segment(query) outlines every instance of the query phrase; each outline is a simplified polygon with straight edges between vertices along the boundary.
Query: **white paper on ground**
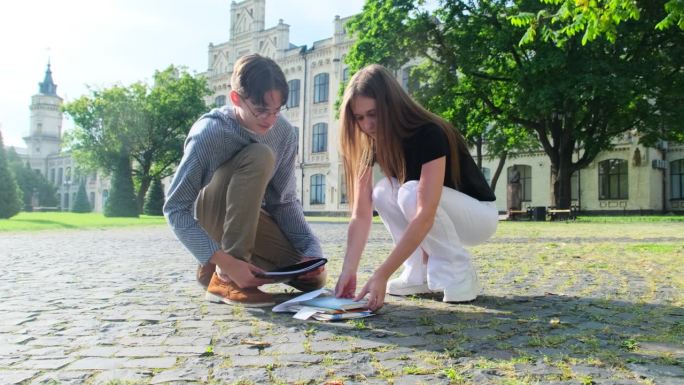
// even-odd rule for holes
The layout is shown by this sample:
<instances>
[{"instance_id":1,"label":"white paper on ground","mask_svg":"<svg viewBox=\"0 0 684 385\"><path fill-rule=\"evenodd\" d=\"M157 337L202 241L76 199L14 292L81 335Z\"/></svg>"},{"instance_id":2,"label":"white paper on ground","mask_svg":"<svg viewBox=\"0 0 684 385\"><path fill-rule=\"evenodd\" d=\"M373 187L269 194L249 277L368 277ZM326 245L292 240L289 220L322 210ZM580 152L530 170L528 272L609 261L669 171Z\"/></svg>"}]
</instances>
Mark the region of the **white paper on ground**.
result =
<instances>
[{"instance_id":1,"label":"white paper on ground","mask_svg":"<svg viewBox=\"0 0 684 385\"><path fill-rule=\"evenodd\" d=\"M293 312L289 308L304 301L315 298L321 295L327 294L329 295L333 293L331 289L323 288L321 289L305 293L273 307L272 310L274 312Z\"/></svg>"},{"instance_id":2,"label":"white paper on ground","mask_svg":"<svg viewBox=\"0 0 684 385\"><path fill-rule=\"evenodd\" d=\"M293 318L302 320L306 320L313 316L314 314L322 312L321 311L321 310L304 306L293 316Z\"/></svg>"}]
</instances>

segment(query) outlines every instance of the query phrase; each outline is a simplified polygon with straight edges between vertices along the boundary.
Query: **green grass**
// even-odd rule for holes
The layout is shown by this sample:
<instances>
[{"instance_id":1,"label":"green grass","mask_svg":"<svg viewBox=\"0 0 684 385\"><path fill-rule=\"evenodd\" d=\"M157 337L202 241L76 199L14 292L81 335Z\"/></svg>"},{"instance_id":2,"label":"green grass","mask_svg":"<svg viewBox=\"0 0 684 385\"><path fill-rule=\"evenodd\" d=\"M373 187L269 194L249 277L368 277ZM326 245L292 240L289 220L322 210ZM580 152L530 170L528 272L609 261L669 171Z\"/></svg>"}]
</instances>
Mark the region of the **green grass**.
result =
<instances>
[{"instance_id":1,"label":"green grass","mask_svg":"<svg viewBox=\"0 0 684 385\"><path fill-rule=\"evenodd\" d=\"M99 213L87 213L83 214L66 212L22 212L17 215L9 219L0 219L0 232L19 231L64 230L67 229L89 229L119 227L138 226L145 226L166 225L165 218L160 216L150 216L142 215L138 218L108 218Z\"/></svg>"}]
</instances>

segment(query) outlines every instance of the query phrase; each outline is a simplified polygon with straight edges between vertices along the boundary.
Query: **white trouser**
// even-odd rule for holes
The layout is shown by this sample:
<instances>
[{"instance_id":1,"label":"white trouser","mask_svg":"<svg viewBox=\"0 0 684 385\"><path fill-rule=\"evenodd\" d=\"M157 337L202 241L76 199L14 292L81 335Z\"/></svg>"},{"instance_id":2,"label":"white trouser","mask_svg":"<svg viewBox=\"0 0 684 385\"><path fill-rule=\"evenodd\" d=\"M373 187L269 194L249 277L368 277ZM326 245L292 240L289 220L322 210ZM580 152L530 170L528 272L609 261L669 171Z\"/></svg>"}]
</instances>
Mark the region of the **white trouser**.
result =
<instances>
[{"instance_id":1,"label":"white trouser","mask_svg":"<svg viewBox=\"0 0 684 385\"><path fill-rule=\"evenodd\" d=\"M498 223L498 212L493 202L482 202L451 188L443 187L441 197L433 225L421 244L404 263L404 269L400 278L410 284L423 284L427 282L429 289L437 291L458 284L467 276L475 272L470 255L464 246L471 246L486 242L494 233ZM396 179L383 177L375 186L373 192L373 201L376 209L393 239L395 245L400 241L411 219L415 216L417 209L417 193L418 181L410 181L400 186ZM427 265L423 264L422 251L428 255Z\"/></svg>"}]
</instances>

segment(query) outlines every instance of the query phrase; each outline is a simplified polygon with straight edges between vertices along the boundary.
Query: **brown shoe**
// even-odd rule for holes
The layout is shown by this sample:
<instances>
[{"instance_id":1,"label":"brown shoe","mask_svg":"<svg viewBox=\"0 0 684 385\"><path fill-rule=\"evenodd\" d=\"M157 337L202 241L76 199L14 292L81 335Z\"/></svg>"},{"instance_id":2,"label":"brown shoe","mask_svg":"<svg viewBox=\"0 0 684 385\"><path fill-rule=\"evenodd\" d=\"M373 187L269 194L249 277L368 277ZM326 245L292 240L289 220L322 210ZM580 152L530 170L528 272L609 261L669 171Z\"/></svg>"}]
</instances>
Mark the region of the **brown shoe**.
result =
<instances>
[{"instance_id":1,"label":"brown shoe","mask_svg":"<svg viewBox=\"0 0 684 385\"><path fill-rule=\"evenodd\" d=\"M208 264L198 266L196 277L198 282L205 288L208 287L214 273L216 269L216 265L211 263L206 263Z\"/></svg>"},{"instance_id":2,"label":"brown shoe","mask_svg":"<svg viewBox=\"0 0 684 385\"><path fill-rule=\"evenodd\" d=\"M215 272L208 286L205 299L211 302L231 304L240 304L246 307L260 307L271 306L275 304L272 295L261 291L257 288L240 288L234 283L230 281L222 281Z\"/></svg>"}]
</instances>

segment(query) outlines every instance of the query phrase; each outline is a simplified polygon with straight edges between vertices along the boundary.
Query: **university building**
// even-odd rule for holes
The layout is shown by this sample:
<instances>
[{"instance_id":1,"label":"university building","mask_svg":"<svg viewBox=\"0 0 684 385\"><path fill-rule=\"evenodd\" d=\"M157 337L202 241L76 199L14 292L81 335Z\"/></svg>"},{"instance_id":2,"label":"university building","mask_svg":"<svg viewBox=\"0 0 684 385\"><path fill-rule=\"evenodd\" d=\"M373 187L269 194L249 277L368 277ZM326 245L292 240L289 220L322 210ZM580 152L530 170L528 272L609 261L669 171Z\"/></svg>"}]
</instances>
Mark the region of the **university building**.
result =
<instances>
[{"instance_id":1,"label":"university building","mask_svg":"<svg viewBox=\"0 0 684 385\"><path fill-rule=\"evenodd\" d=\"M85 183L87 195L92 209L97 212L102 212L109 193L109 180L101 177L99 173L84 175L79 172L76 162L69 153L61 152L63 114L61 110L63 100L57 93L57 86L53 80L51 66L48 62L43 82L39 83L38 93L32 96L30 107L30 124L28 136L23 138L27 147L17 151L24 161L29 163L32 169L40 173L57 188L57 199L60 206L53 208L41 208L69 211L73 205L81 182ZM34 208L39 205L35 198L33 204Z\"/></svg>"},{"instance_id":2,"label":"university building","mask_svg":"<svg viewBox=\"0 0 684 385\"><path fill-rule=\"evenodd\" d=\"M349 210L342 164L338 151L339 122L336 118L335 103L341 83L350 75L343 59L354 41L346 33L344 26L349 19L336 16L331 25L332 36L313 43L311 47L294 45L289 42L289 25L280 20L277 25L265 28L265 0L246 0L231 3L230 34L228 41L218 44L208 44L208 67L204 74L213 93L207 102L215 106L222 106L229 102L230 80L233 65L238 57L251 53L257 53L274 59L284 71L290 89L285 116L293 125L299 139L297 170L297 186L300 199L307 214L344 214ZM584 212L601 213L633 213L684 212L684 144L662 142L653 148L638 145L638 132L616 138L614 149L600 154L589 166L572 176L572 204ZM49 63L38 93L32 97L29 135L24 139L28 147L20 154L39 172L57 186L60 209L69 210L83 178L93 211L102 212L108 193L109 180L101 178L99 174L78 176L75 162L68 153L60 153L62 126L61 98L57 94ZM496 187L497 207L501 213L507 210L507 181L512 173L520 175L520 194L522 209L549 206L552 199L550 164L547 156L540 151L508 157ZM498 159L484 159L483 172L489 180L498 163ZM409 67L397 71L397 78L404 86L408 85ZM376 179L381 176L376 170Z\"/></svg>"},{"instance_id":3,"label":"university building","mask_svg":"<svg viewBox=\"0 0 684 385\"><path fill-rule=\"evenodd\" d=\"M233 65L236 59L245 54L256 53L272 58L281 66L287 78L290 89L285 115L295 128L299 138L299 153L297 167L299 195L305 211L310 214L325 213L344 213L349 209L345 191L342 163L338 151L339 122L336 118L335 103L340 85L350 75L343 60L354 40L345 34L344 25L349 19L336 16L331 25L332 37L315 41L311 47L294 45L289 42L289 25L280 20L276 26L265 28L265 0L247 0L231 4L230 40L219 44L209 44L207 78L214 95L208 101L218 107L229 103L230 79ZM601 153L589 166L572 175L572 204L584 212L645 213L677 211L684 212L684 144L660 143L657 148L649 148L638 144L636 133L617 138L614 150ZM520 176L520 194L523 209L530 207L549 206L552 199L550 164L547 156L541 152L520 154L506 162L496 187L497 206L501 213L507 210L507 177L516 171ZM483 160L483 170L488 180L496 168L498 159ZM397 72L397 77L403 85L407 86L409 69L404 68Z\"/></svg>"}]
</instances>

